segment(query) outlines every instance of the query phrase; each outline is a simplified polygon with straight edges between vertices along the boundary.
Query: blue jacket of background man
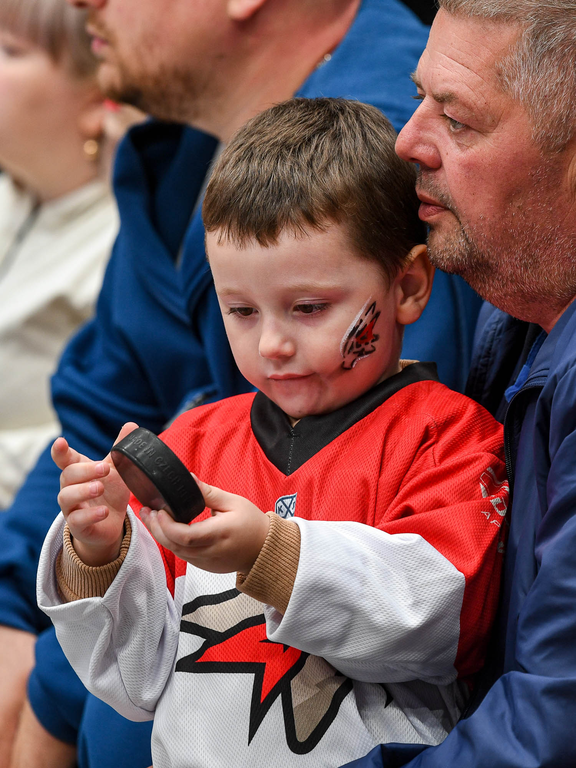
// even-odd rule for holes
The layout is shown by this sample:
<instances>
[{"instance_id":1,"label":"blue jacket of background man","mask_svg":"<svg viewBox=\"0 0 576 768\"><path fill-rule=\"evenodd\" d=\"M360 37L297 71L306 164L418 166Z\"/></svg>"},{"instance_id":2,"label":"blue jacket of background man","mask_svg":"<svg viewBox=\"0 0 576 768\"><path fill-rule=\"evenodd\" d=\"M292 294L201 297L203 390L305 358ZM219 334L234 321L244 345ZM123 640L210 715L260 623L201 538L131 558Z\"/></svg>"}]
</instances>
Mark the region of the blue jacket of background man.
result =
<instances>
[{"instance_id":1,"label":"blue jacket of background man","mask_svg":"<svg viewBox=\"0 0 576 768\"><path fill-rule=\"evenodd\" d=\"M151 122L132 131L119 150L114 182L121 216L121 228L105 278L96 316L67 347L53 381L53 399L66 437L75 448L95 458L106 454L122 423L130 419L157 432L184 406L216 399L243 391L247 386L237 372L230 354L205 259L201 221L198 211L192 218L216 144L214 139L190 129ZM377 105L388 115L398 130L414 111L410 75L426 42L427 30L399 0L364 0L353 25L329 61L314 72L299 93L305 96L346 96ZM37 667L30 682L30 699L40 721L58 738L74 743L82 717L79 741L81 767L128 764L119 756L130 743L130 768L149 766L149 725L129 724L91 696L83 709L84 693L62 659L52 635L47 635L37 647ZM36 609L34 585L37 559L43 538L57 511L58 471L45 450L10 509L0 518L0 623L36 633L47 627L45 617ZM441 378L459 388L465 378L478 304L476 297L459 278L438 274L430 305L418 325L406 331L405 356L438 361Z\"/></svg>"},{"instance_id":2,"label":"blue jacket of background man","mask_svg":"<svg viewBox=\"0 0 576 768\"><path fill-rule=\"evenodd\" d=\"M576 739L573 732L576 721L576 301L565 312L547 337L537 328L516 320L489 306L482 311L482 329L472 369L469 393L497 414L504 389L515 379L517 385L508 390L509 403L504 422L512 501L500 621L493 643L493 657L489 675L497 678L475 710L454 729L440 746L426 749L409 762L410 748L390 745L378 748L365 758L349 764L349 768L390 768L407 764L412 768L441 768L463 766L470 768L569 768L576 766ZM536 353L532 363L529 349Z\"/></svg>"}]
</instances>

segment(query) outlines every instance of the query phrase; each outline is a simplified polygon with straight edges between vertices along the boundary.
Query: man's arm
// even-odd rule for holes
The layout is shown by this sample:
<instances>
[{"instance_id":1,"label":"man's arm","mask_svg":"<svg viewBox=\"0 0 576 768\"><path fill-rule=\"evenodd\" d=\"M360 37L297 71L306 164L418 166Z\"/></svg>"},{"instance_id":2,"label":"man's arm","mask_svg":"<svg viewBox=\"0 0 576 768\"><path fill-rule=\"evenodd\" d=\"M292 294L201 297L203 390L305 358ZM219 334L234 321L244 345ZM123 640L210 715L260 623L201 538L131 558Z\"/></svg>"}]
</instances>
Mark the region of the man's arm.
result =
<instances>
[{"instance_id":1,"label":"man's arm","mask_svg":"<svg viewBox=\"0 0 576 768\"><path fill-rule=\"evenodd\" d=\"M75 747L57 739L46 730L37 719L27 699L24 704L14 745L12 760L10 764L10 768L51 768L71 768L76 765L76 751Z\"/></svg>"}]
</instances>

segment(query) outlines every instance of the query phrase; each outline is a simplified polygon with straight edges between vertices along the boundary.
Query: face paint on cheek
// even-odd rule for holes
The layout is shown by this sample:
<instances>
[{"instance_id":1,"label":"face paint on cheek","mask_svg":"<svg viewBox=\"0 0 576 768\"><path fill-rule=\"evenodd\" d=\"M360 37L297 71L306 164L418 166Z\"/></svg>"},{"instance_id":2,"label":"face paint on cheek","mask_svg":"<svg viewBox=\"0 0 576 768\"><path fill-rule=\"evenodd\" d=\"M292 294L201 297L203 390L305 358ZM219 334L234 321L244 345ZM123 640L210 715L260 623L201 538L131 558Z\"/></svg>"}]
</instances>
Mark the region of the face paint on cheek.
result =
<instances>
[{"instance_id":1,"label":"face paint on cheek","mask_svg":"<svg viewBox=\"0 0 576 768\"><path fill-rule=\"evenodd\" d=\"M346 370L352 370L358 362L372 354L376 349L375 345L380 336L374 333L374 327L381 313L377 308L376 303L371 297L362 308L345 334L340 345L340 349L343 359L342 368Z\"/></svg>"}]
</instances>

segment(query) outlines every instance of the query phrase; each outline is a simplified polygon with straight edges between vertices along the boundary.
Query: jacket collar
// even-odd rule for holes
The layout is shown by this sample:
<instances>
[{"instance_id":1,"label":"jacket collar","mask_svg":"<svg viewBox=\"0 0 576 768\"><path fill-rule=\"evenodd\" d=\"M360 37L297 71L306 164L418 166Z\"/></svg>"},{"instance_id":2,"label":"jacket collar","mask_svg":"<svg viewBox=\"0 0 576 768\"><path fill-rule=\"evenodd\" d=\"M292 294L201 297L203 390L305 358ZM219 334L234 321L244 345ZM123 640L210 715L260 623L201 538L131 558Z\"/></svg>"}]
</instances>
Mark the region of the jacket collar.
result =
<instances>
[{"instance_id":1,"label":"jacket collar","mask_svg":"<svg viewBox=\"0 0 576 768\"><path fill-rule=\"evenodd\" d=\"M545 383L551 371L556 369L560 365L565 364L567 360L576 360L576 301L573 301L564 312L546 338L535 359L526 382L527 386Z\"/></svg>"}]
</instances>

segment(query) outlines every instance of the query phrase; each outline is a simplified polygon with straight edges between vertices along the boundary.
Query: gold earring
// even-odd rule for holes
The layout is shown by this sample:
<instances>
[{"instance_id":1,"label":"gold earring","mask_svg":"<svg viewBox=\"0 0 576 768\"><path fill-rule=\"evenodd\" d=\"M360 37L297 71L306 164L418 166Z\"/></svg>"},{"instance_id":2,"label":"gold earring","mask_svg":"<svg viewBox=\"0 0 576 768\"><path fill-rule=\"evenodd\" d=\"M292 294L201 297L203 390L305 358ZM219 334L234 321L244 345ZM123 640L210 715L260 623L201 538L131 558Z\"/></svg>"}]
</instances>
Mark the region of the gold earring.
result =
<instances>
[{"instance_id":1,"label":"gold earring","mask_svg":"<svg viewBox=\"0 0 576 768\"><path fill-rule=\"evenodd\" d=\"M100 145L98 141L94 139L89 139L84 142L83 149L84 153L87 159L92 162L96 162L98 159L100 151Z\"/></svg>"}]
</instances>

